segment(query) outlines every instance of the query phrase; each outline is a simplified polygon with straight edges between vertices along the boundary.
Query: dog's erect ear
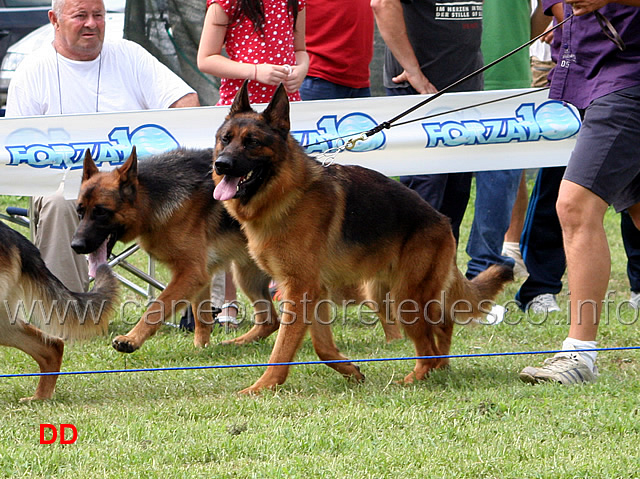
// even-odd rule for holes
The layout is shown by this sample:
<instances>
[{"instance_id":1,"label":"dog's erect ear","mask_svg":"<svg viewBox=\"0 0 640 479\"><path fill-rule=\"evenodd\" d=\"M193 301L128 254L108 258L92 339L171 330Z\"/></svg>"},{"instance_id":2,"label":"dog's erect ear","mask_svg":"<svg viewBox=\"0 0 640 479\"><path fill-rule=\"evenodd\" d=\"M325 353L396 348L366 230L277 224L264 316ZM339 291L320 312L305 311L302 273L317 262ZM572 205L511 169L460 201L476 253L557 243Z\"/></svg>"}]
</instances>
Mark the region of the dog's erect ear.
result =
<instances>
[{"instance_id":1,"label":"dog's erect ear","mask_svg":"<svg viewBox=\"0 0 640 479\"><path fill-rule=\"evenodd\" d=\"M137 180L137 158L136 147L133 145L131 153L129 157L123 165L116 170L119 174L121 183L128 183L133 182Z\"/></svg>"},{"instance_id":2,"label":"dog's erect ear","mask_svg":"<svg viewBox=\"0 0 640 479\"><path fill-rule=\"evenodd\" d=\"M83 171L82 182L87 181L90 177L99 172L98 168L92 158L91 151L87 148L84 159L83 166Z\"/></svg>"},{"instance_id":3,"label":"dog's erect ear","mask_svg":"<svg viewBox=\"0 0 640 479\"><path fill-rule=\"evenodd\" d=\"M274 128L287 134L290 129L290 117L289 100L284 85L280 84L275 93L271 101L262 114L262 115L266 122Z\"/></svg>"},{"instance_id":4,"label":"dog's erect ear","mask_svg":"<svg viewBox=\"0 0 640 479\"><path fill-rule=\"evenodd\" d=\"M245 80L237 93L231 106L229 115L232 115L238 113L253 111L250 104L248 92L248 80Z\"/></svg>"}]
</instances>

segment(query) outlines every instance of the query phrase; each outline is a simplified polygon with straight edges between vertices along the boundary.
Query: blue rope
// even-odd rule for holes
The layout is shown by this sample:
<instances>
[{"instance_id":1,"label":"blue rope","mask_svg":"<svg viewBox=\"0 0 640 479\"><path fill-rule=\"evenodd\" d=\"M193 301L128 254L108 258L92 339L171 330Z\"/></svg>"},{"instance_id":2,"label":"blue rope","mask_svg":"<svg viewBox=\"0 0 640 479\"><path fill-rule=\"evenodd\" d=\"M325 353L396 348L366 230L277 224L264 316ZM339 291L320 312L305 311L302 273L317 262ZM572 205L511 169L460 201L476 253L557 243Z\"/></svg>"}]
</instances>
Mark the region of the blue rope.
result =
<instances>
[{"instance_id":1,"label":"blue rope","mask_svg":"<svg viewBox=\"0 0 640 479\"><path fill-rule=\"evenodd\" d=\"M0 378L8 378L42 376L57 375L57 376L120 373L195 370L240 368L278 366L293 366L322 364L326 365L344 363L358 363L415 360L422 359L448 359L511 356L568 353L575 353L577 350L544 350L540 351L462 354L435 356L424 356L402 357L359 359L332 360L324 361L320 360L277 363L267 363L224 365L148 368L142 368L111 370L77 371L15 374L0 374ZM634 350L640 350L640 346L597 348L580 350L580 352L588 352Z\"/></svg>"}]
</instances>

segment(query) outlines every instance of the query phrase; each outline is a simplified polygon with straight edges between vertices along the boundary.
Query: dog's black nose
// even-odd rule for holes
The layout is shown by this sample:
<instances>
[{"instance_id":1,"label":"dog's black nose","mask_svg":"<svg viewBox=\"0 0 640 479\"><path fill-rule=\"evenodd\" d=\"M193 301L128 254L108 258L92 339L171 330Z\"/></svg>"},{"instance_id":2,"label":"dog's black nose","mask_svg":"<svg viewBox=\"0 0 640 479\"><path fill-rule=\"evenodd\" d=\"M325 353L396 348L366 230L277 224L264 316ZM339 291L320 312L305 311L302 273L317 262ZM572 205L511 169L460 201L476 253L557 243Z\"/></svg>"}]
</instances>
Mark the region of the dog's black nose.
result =
<instances>
[{"instance_id":1,"label":"dog's black nose","mask_svg":"<svg viewBox=\"0 0 640 479\"><path fill-rule=\"evenodd\" d=\"M85 240L80 238L73 237L71 242L71 246L74 251L79 254L83 254L86 253L87 249L87 245Z\"/></svg>"},{"instance_id":2,"label":"dog's black nose","mask_svg":"<svg viewBox=\"0 0 640 479\"><path fill-rule=\"evenodd\" d=\"M221 154L214 163L214 167L217 174L222 175L228 174L231 170L232 166L232 162L231 159Z\"/></svg>"}]
</instances>

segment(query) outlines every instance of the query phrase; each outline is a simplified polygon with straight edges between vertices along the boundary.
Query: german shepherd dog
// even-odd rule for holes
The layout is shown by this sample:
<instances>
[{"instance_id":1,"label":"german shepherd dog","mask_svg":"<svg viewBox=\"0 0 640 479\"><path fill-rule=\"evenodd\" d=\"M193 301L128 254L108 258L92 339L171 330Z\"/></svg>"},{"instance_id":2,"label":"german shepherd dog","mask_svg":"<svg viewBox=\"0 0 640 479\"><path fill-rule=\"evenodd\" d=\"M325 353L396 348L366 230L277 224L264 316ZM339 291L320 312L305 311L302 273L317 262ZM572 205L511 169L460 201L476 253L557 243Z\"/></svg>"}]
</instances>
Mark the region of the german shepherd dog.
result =
<instances>
[{"instance_id":1,"label":"german shepherd dog","mask_svg":"<svg viewBox=\"0 0 640 479\"><path fill-rule=\"evenodd\" d=\"M456 245L448 219L436 211L411 190L380 173L356 166L324 166L307 155L290 134L289 102L282 84L262 114L250 107L245 83L238 93L228 115L216 135L213 178L216 185L214 195L243 226L251 253L261 267L279 283L284 306L277 338L269 363L292 362L309 326L313 345L321 360L334 361L328 365L347 377L362 381L364 377L357 366L346 361L335 345L322 303L335 287L349 287L365 283L368 297L381 305L387 300L414 346L417 356L423 356L403 382L425 379L431 369L447 366L447 359L432 357L449 354L454 320L476 318L489 311L490 301L513 276L510 268L494 265L469 282L456 267ZM242 392L251 393L283 384L289 372L288 365L269 365L258 381Z\"/></svg>"},{"instance_id":2,"label":"german shepherd dog","mask_svg":"<svg viewBox=\"0 0 640 479\"><path fill-rule=\"evenodd\" d=\"M208 346L214 322L211 307L196 307L208 303L210 299L209 288L212 275L215 271L226 269L231 263L235 281L255 305L255 325L249 332L228 342L243 344L268 336L278 328L277 314L272 304L269 289L270 278L260 270L249 255L245 238L237 222L229 216L220 202L214 200L212 195L214 186L211 176L212 149L180 149L153 156L138 163L135 148L122 166L109 172L100 172L88 151L84 157L82 182L77 203L77 210L81 220L72 240L72 248L78 253L90 253L104 247L110 252L117 241L128 242L136 240L143 250L171 269L171 279L165 290L152 302L137 324L128 334L115 337L112 342L113 347L120 352L130 353L140 348L144 342L158 330L166 318L191 302L195 317L194 344L198 347Z\"/></svg>"},{"instance_id":3,"label":"german shepherd dog","mask_svg":"<svg viewBox=\"0 0 640 479\"><path fill-rule=\"evenodd\" d=\"M59 372L63 357L64 339L83 339L106 333L109 317L113 311L113 306L118 294L117 281L106 264L97 265L94 288L88 293L70 292L46 267L37 248L19 233L0 221L0 345L14 347L28 353L38 364L42 373ZM30 399L48 399L53 396L58 375L40 376L35 393ZM25 316L31 316L31 320L41 328L25 322Z\"/></svg>"}]
</instances>

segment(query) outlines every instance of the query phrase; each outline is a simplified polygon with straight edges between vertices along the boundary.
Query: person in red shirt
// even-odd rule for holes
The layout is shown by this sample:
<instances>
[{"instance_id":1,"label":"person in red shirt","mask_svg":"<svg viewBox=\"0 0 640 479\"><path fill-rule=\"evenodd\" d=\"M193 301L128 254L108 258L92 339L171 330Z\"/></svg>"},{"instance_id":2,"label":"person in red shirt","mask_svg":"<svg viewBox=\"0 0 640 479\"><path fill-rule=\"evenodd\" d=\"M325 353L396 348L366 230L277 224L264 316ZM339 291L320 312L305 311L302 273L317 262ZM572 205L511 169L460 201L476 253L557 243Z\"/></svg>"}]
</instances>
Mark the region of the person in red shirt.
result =
<instances>
[{"instance_id":1,"label":"person in red shirt","mask_svg":"<svg viewBox=\"0 0 640 479\"><path fill-rule=\"evenodd\" d=\"M367 97L371 96L369 66L373 56L374 44L374 17L369 0L354 0L347 2L343 0L307 0L306 31L306 45L310 60L309 70L299 92L303 100Z\"/></svg>"}]
</instances>

